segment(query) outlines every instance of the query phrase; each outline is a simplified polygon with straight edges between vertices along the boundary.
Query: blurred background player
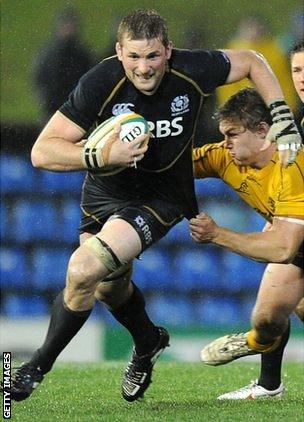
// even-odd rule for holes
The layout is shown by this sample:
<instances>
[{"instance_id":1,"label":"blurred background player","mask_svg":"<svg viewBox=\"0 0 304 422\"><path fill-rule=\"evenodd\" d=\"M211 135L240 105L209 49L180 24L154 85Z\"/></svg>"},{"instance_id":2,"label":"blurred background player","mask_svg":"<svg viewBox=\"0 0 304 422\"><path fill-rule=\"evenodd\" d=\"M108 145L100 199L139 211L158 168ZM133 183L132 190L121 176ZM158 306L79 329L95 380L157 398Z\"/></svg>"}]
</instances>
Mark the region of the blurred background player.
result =
<instances>
[{"instance_id":1,"label":"blurred background player","mask_svg":"<svg viewBox=\"0 0 304 422\"><path fill-rule=\"evenodd\" d=\"M204 106L201 110L199 116L193 142L194 147L201 146L204 140L211 139L218 139L219 134L217 125L215 120L210 117L214 114L216 106L216 92L222 87L218 87L217 90L205 99ZM193 24L190 28L185 29L185 36L183 42L182 48L191 49L202 49L207 45L206 40L206 36L204 32L205 28L202 27L201 23L197 24Z\"/></svg>"},{"instance_id":2,"label":"blurred background player","mask_svg":"<svg viewBox=\"0 0 304 422\"><path fill-rule=\"evenodd\" d=\"M69 94L77 83L80 77L92 67L95 61L87 48L81 40L81 29L80 18L77 12L71 7L67 7L58 13L57 17L55 18L52 38L40 49L35 60L33 70L33 84L39 99L39 103L41 107L43 124L45 123L66 100Z\"/></svg>"},{"instance_id":3,"label":"blurred background player","mask_svg":"<svg viewBox=\"0 0 304 422\"><path fill-rule=\"evenodd\" d=\"M279 44L287 56L288 56L293 47L303 42L304 36L304 11L302 6L294 11L291 15L289 20L289 24L285 31L277 36L276 38Z\"/></svg>"},{"instance_id":4,"label":"blurred background player","mask_svg":"<svg viewBox=\"0 0 304 422\"><path fill-rule=\"evenodd\" d=\"M234 38L228 43L227 48L246 49L252 49L262 54L268 61L279 81L285 96L286 101L293 111L296 111L297 101L295 93L290 87L290 69L288 61L288 57L278 41L272 35L269 25L263 16L257 14L245 18L240 21ZM230 98L229 97L237 92L241 89L252 85L248 79L245 79L236 83L217 89L217 97L219 105L221 105Z\"/></svg>"},{"instance_id":5,"label":"blurred background player","mask_svg":"<svg viewBox=\"0 0 304 422\"><path fill-rule=\"evenodd\" d=\"M281 381L281 368L284 349L289 337L289 315L299 302L296 313L303 322L304 306L303 294L304 290L303 266L304 208L304 184L302 170L304 166L304 151L300 152L295 164L281 171L276 152L272 146L261 152L262 147L271 122L270 114L261 98L255 91L248 89L235 94L219 111L220 128L225 137L225 141L218 144L211 144L194 150L195 177L219 177L232 187L244 200L266 218L268 222L261 233L242 234L219 228L207 214L201 214L190 222L192 237L199 242L211 242L257 260L269 262L264 273L252 318L254 328L247 334L233 334L216 340L204 348L201 355L203 362L213 365L225 364L240 357L261 352L261 372L258 380L239 390L219 396L219 399L243 399L265 397L279 397L284 393L284 387ZM302 69L302 78L298 76L298 88L303 87L304 55L303 47L297 46L291 57L291 62L293 75ZM284 182L281 186L281 176Z\"/></svg>"}]
</instances>

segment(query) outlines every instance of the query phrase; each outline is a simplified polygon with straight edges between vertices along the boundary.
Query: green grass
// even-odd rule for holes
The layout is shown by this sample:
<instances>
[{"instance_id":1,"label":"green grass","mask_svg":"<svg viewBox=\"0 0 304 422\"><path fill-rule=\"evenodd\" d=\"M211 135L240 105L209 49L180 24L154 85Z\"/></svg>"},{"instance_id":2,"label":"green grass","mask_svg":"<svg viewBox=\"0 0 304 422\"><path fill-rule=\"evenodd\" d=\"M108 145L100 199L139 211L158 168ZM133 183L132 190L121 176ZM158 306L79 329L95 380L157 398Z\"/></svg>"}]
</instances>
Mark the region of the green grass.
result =
<instances>
[{"instance_id":1,"label":"green grass","mask_svg":"<svg viewBox=\"0 0 304 422\"><path fill-rule=\"evenodd\" d=\"M162 362L158 363L153 376L153 382L143 399L134 403L127 403L121 398L120 391L121 378L124 368L124 363L110 363L83 365L69 365L57 364L53 371L47 376L43 383L30 399L20 403L13 402L12 413L12 420L17 421L112 421L135 422L163 421L167 422L202 421L294 421L303 421L303 363L285 363L283 373L284 381L287 391L283 399L279 399L239 402L220 402L216 400L217 395L245 385L258 374L258 364L236 362L224 367L214 368L198 364Z\"/></svg>"}]
</instances>

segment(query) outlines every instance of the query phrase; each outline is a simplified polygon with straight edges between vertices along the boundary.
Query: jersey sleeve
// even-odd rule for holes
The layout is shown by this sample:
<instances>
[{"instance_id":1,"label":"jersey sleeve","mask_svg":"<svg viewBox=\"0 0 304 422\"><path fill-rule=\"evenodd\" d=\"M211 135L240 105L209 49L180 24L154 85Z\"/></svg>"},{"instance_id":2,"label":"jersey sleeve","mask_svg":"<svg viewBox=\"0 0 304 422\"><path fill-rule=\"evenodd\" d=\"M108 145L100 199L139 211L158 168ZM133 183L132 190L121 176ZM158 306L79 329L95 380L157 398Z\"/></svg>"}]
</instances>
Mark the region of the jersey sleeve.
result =
<instances>
[{"instance_id":1,"label":"jersey sleeve","mask_svg":"<svg viewBox=\"0 0 304 422\"><path fill-rule=\"evenodd\" d=\"M119 79L123 77L123 72L121 72L121 66L111 59L110 60L106 59L94 67L88 72L82 76L74 90L70 94L67 100L59 109L64 115L86 131L88 131L96 120L103 104L105 101L111 89Z\"/></svg>"},{"instance_id":2,"label":"jersey sleeve","mask_svg":"<svg viewBox=\"0 0 304 422\"><path fill-rule=\"evenodd\" d=\"M290 217L299 218L304 220L304 173L303 175L304 167L304 152L301 152L298 156L295 163L292 165L282 169L281 182L281 188L275 208L275 212L274 216L277 217L283 216L284 217Z\"/></svg>"},{"instance_id":3,"label":"jersey sleeve","mask_svg":"<svg viewBox=\"0 0 304 422\"><path fill-rule=\"evenodd\" d=\"M228 156L227 151L224 146L224 142L218 142L220 143L208 144L201 147L195 148L194 147L192 155L193 161L194 177L198 179L208 177L215 177L222 178L227 167L228 160Z\"/></svg>"},{"instance_id":4,"label":"jersey sleeve","mask_svg":"<svg viewBox=\"0 0 304 422\"><path fill-rule=\"evenodd\" d=\"M172 66L177 70L188 75L197 83L204 94L210 94L219 86L224 85L228 77L231 68L231 64L229 58L224 52L217 50L212 51L204 50L180 50L178 49L174 51L172 62Z\"/></svg>"}]
</instances>

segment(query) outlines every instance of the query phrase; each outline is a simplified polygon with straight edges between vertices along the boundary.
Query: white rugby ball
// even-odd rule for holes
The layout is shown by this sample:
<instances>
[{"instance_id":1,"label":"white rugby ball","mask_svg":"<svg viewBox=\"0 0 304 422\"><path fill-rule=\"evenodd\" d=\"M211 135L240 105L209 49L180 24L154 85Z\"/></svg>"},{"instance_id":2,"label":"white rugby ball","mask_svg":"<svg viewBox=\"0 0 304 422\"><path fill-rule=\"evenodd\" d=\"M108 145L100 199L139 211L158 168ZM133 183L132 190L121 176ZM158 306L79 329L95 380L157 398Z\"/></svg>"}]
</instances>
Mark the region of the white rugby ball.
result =
<instances>
[{"instance_id":1,"label":"white rugby ball","mask_svg":"<svg viewBox=\"0 0 304 422\"><path fill-rule=\"evenodd\" d=\"M130 113L124 113L110 118L105 121L98 126L91 134L86 142L86 146L92 148L99 148L103 147L109 138L114 132L114 129L117 123L121 123L121 129L119 135L121 141L127 142L131 142L137 137L142 134L147 134L146 138L137 148L144 145L148 142L149 138L149 129L148 122L140 115L132 112Z\"/></svg>"},{"instance_id":2,"label":"white rugby ball","mask_svg":"<svg viewBox=\"0 0 304 422\"><path fill-rule=\"evenodd\" d=\"M114 133L114 128L119 121L121 128L119 136L122 141L129 142L133 140L138 136L142 134L147 134L146 139L136 147L138 148L148 143L150 136L148 122L140 115L132 112L130 113L124 113L117 116L113 116L102 123L95 129L87 139L86 146L92 148L102 148L108 140L110 136ZM101 176L109 176L120 172L124 170L124 167L113 165L111 165L104 168L94 170L93 172ZM134 163L134 167L136 167L136 163Z\"/></svg>"}]
</instances>

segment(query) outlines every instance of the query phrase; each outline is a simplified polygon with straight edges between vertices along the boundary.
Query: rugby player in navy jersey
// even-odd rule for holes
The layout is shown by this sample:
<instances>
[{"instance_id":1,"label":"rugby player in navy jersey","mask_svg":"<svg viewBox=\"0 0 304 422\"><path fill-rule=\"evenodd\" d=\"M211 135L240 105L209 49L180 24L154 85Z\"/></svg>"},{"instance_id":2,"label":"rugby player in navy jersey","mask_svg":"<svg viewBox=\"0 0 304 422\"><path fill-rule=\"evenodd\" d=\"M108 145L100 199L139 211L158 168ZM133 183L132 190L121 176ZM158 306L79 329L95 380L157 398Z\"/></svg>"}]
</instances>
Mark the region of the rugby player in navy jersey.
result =
<instances>
[{"instance_id":1,"label":"rugby player in navy jersey","mask_svg":"<svg viewBox=\"0 0 304 422\"><path fill-rule=\"evenodd\" d=\"M78 332L89 316L96 299L103 302L117 321L129 331L134 341L133 353L124 375L121 391L125 400L133 401L142 396L150 384L153 365L169 342L169 335L164 328L155 326L146 313L143 295L131 280L131 261L161 238L184 217L190 218L198 213L194 191L191 150L196 121L205 98L218 86L249 77L274 113L274 124L270 141L275 141L291 162L297 153L297 143L290 144L290 134L299 135L276 78L263 58L252 51L229 50L225 51L184 50L174 49L168 35L166 23L154 10L137 10L123 19L119 26L116 47L117 55L104 60L83 76L69 98L52 117L37 139L32 150L32 162L35 167L53 171L67 171L88 170L83 189L81 204L83 216L80 228L80 246L71 256L68 267L65 288L56 299L53 306L49 328L43 345L36 351L31 360L20 367L13 376L10 390L12 399L25 400L41 382L45 374L50 371L58 355ZM128 144L119 141L118 132L113 136L107 159L108 165L120 167L106 176L100 148L94 167L85 157L93 153L82 141L86 139L91 128L113 115L132 110L148 119L153 137L147 147L134 149L144 138L139 138ZM137 168L130 166L137 159Z\"/></svg>"}]
</instances>

